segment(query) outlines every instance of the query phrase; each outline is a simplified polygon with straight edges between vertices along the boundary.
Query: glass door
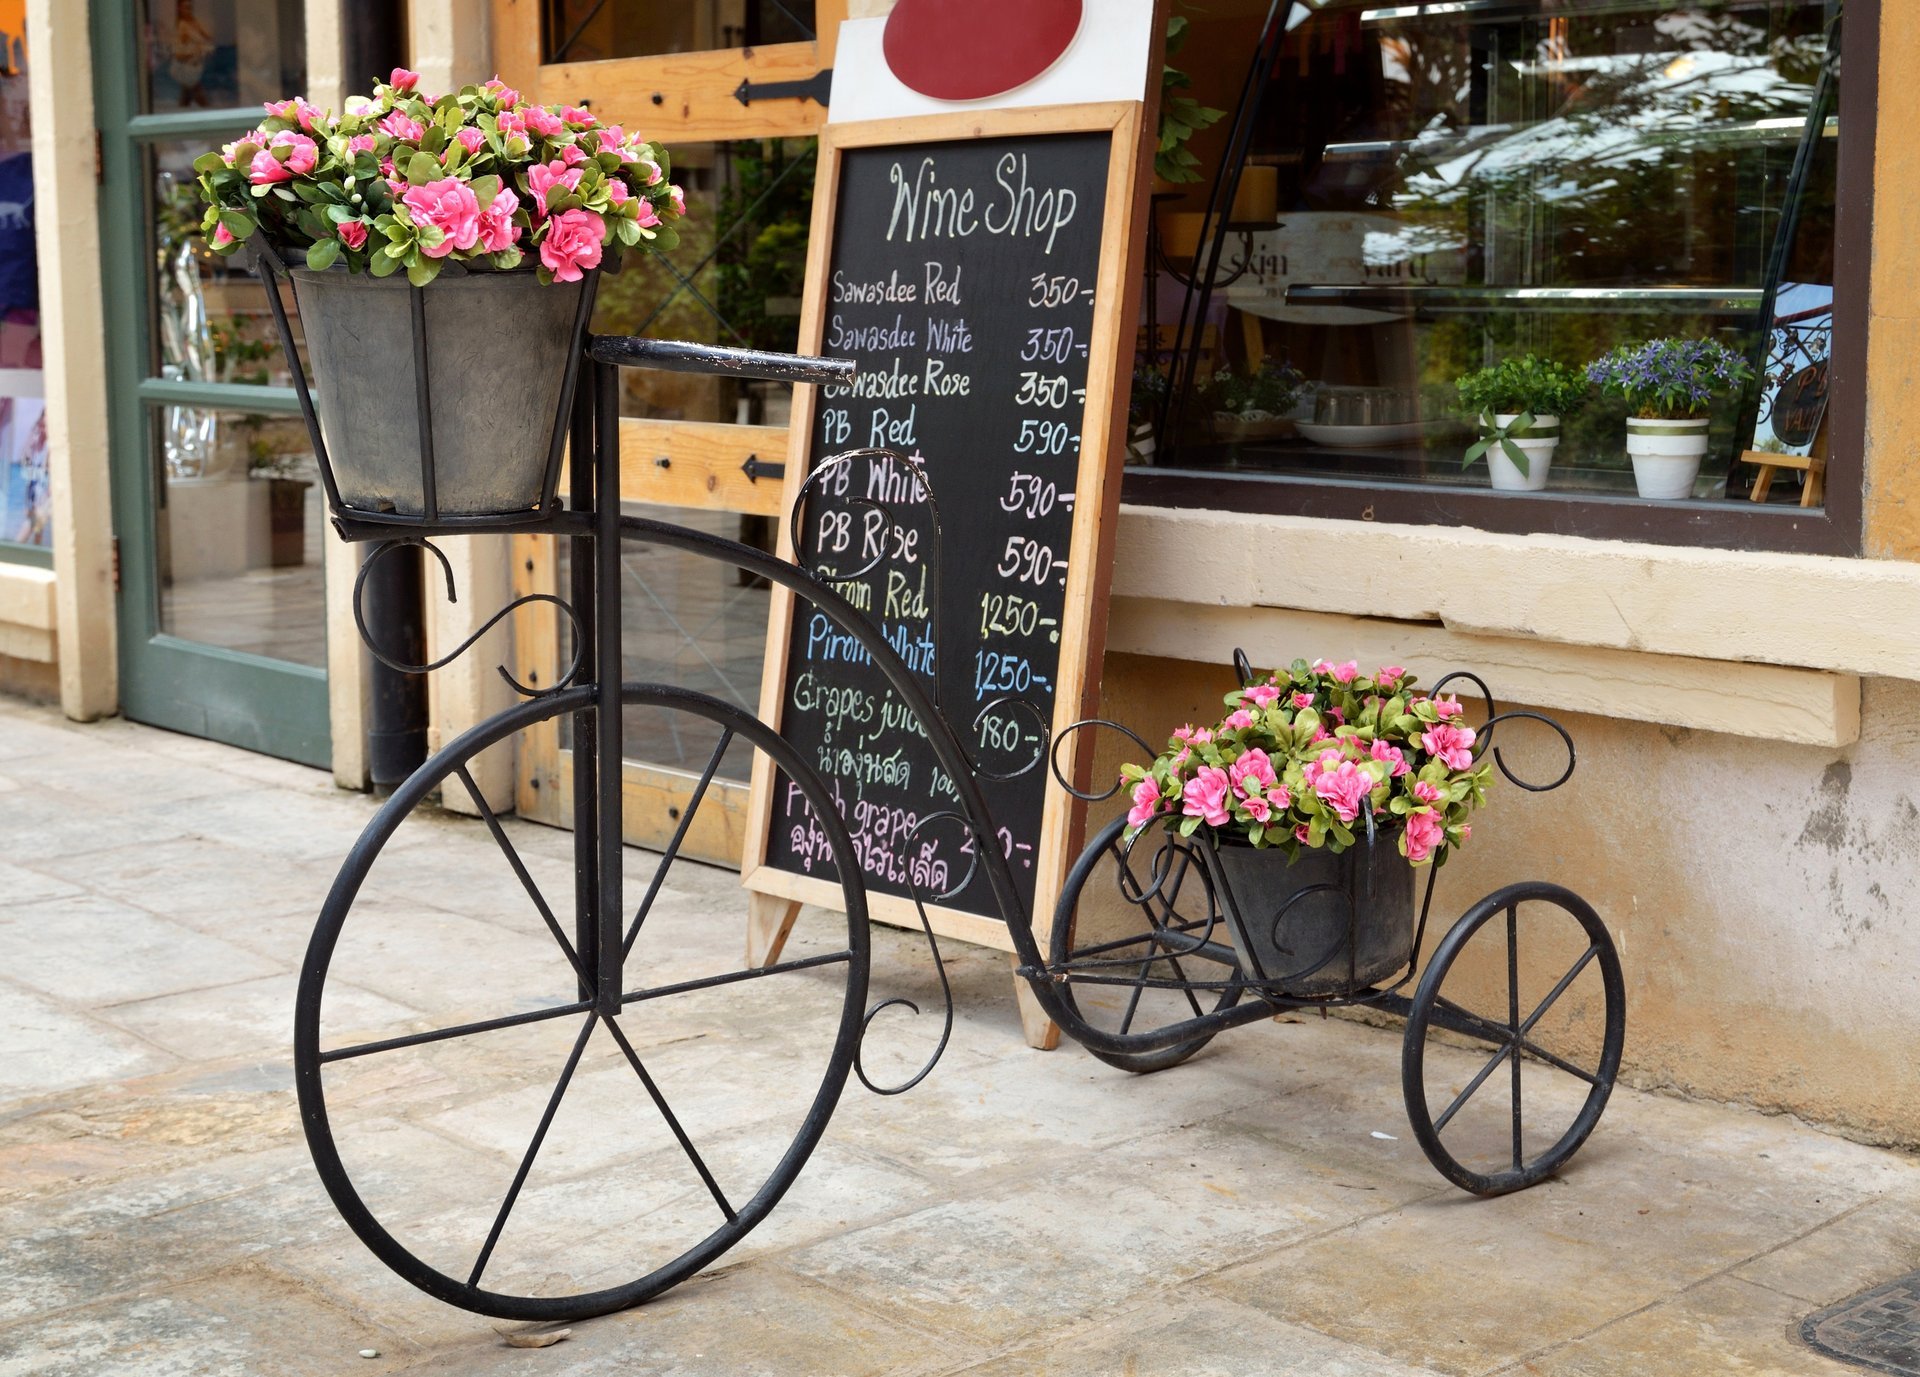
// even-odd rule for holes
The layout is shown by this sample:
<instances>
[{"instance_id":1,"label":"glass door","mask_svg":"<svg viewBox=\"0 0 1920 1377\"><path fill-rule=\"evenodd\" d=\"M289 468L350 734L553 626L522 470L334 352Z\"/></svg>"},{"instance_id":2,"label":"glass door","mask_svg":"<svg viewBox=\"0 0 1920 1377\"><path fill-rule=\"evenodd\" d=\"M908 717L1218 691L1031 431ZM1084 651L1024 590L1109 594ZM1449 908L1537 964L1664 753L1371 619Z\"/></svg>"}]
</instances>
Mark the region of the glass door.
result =
<instances>
[{"instance_id":1,"label":"glass door","mask_svg":"<svg viewBox=\"0 0 1920 1377\"><path fill-rule=\"evenodd\" d=\"M330 760L325 667L324 514L314 461L262 286L237 260L212 257L200 242L193 158L255 126L265 100L305 89L304 0L97 0L92 9L100 147L101 209L118 567L123 712L137 720L316 765Z\"/></svg>"}]
</instances>

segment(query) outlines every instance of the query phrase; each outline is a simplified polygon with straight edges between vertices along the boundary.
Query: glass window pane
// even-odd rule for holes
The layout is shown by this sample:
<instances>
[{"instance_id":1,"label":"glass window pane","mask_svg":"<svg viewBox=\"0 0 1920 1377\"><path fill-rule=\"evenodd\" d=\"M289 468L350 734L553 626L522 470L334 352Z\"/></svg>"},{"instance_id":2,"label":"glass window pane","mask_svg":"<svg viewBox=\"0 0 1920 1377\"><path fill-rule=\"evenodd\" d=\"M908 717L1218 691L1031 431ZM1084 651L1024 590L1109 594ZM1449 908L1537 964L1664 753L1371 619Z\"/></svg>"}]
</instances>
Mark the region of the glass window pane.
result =
<instances>
[{"instance_id":1,"label":"glass window pane","mask_svg":"<svg viewBox=\"0 0 1920 1377\"><path fill-rule=\"evenodd\" d=\"M172 380L291 386L291 378L261 279L246 267L242 254L224 258L209 251L199 228L203 205L190 163L220 139L152 143L145 151L151 186L154 279L152 305L155 330L151 374ZM293 293L283 283L281 296L294 329L297 349L302 343Z\"/></svg>"},{"instance_id":2,"label":"glass window pane","mask_svg":"<svg viewBox=\"0 0 1920 1377\"><path fill-rule=\"evenodd\" d=\"M545 61L552 63L635 57L807 41L815 37L815 0L652 0L646 4L609 3L605 0L546 0L544 32Z\"/></svg>"},{"instance_id":3,"label":"glass window pane","mask_svg":"<svg viewBox=\"0 0 1920 1377\"><path fill-rule=\"evenodd\" d=\"M24 36L0 31L0 541L44 547L51 544L47 441L44 417L30 121Z\"/></svg>"},{"instance_id":4,"label":"glass window pane","mask_svg":"<svg viewBox=\"0 0 1920 1377\"><path fill-rule=\"evenodd\" d=\"M304 0L144 0L141 17L144 109L152 113L251 106L300 92L305 88Z\"/></svg>"},{"instance_id":5,"label":"glass window pane","mask_svg":"<svg viewBox=\"0 0 1920 1377\"><path fill-rule=\"evenodd\" d=\"M1287 35L1265 84L1238 198L1222 225L1205 216L1205 185L1157 200L1156 341L1143 340L1142 370L1164 373L1183 302L1198 315L1184 346L1194 357L1197 386L1176 397L1152 463L1446 488L1489 486L1488 462L1461 463L1482 429L1454 391L1462 375L1530 355L1580 370L1614 348L1657 338L1710 339L1739 352L1766 380L1712 400L1709 450L1690 491L1694 501L1747 500L1757 471L1742 451L1813 444L1831 326L1839 81L1825 0L1657 3L1384 6L1337 2L1319 6ZM1572 495L1636 492L1622 400L1596 395L1563 419L1546 491ZM1233 107L1268 7L1235 4L1196 15L1180 61L1202 105ZM1227 119L1191 141L1209 178L1225 152ZM1186 284L1203 275L1211 244L1222 250L1204 312ZM1769 500L1798 502L1801 477L1783 473ZM1137 419L1153 416L1151 377L1136 383ZM1784 437L1766 419L1784 404L1797 419Z\"/></svg>"},{"instance_id":6,"label":"glass window pane","mask_svg":"<svg viewBox=\"0 0 1920 1377\"><path fill-rule=\"evenodd\" d=\"M603 334L635 334L788 352L796 347L812 198L816 139L674 144L673 178L685 190L688 210L678 247L669 255L629 254L619 274L602 278L592 328ZM785 424L792 404L790 385L628 369L621 373L622 414L667 419Z\"/></svg>"},{"instance_id":7,"label":"glass window pane","mask_svg":"<svg viewBox=\"0 0 1920 1377\"><path fill-rule=\"evenodd\" d=\"M161 631L196 642L324 668L325 612L322 558L326 533L322 490L306 429L299 417L165 406L150 409L160 499L155 521Z\"/></svg>"}]
</instances>

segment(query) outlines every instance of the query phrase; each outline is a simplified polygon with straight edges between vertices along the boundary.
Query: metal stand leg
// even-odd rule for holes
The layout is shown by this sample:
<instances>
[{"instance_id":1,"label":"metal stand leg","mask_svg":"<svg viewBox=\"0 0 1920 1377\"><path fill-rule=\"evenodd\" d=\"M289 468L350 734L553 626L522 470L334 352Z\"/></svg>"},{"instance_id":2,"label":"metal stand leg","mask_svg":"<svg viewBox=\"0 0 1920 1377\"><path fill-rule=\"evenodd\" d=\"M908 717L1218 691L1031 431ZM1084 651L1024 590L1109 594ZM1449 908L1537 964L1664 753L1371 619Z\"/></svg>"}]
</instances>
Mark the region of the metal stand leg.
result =
<instances>
[{"instance_id":1,"label":"metal stand leg","mask_svg":"<svg viewBox=\"0 0 1920 1377\"><path fill-rule=\"evenodd\" d=\"M603 1017L616 1017L622 1008L623 899L622 826L623 745L621 695L623 674L620 627L621 562L617 370L609 364L596 364L592 371L595 477L594 595L598 636L594 653L595 677L599 692L597 759L598 918L595 1004Z\"/></svg>"},{"instance_id":2,"label":"metal stand leg","mask_svg":"<svg viewBox=\"0 0 1920 1377\"><path fill-rule=\"evenodd\" d=\"M574 715L572 795L575 869L575 944L583 973L579 997L585 1002L596 998L590 974L597 970L599 896L597 758L597 705ZM571 419L569 447L569 505L575 510L589 510L594 499L593 395L598 375L590 369L580 380ZM578 623L579 663L590 672L597 670L598 608L594 593L594 540L584 535L571 538L569 599Z\"/></svg>"}]
</instances>

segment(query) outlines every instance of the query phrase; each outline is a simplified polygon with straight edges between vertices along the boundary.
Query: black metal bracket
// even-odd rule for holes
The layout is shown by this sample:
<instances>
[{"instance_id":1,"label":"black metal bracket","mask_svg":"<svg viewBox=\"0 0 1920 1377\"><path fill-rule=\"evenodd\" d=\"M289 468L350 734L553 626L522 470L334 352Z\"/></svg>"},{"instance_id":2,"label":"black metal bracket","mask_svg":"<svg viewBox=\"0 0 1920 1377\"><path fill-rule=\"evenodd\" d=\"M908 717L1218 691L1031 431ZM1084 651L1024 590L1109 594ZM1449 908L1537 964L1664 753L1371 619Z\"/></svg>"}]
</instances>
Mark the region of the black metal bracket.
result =
<instances>
[{"instance_id":1,"label":"black metal bracket","mask_svg":"<svg viewBox=\"0 0 1920 1377\"><path fill-rule=\"evenodd\" d=\"M816 72L811 78L774 82L755 82L744 78L732 95L745 107L757 100L790 99L806 100L811 99L823 108L828 107L833 68L825 68Z\"/></svg>"},{"instance_id":2,"label":"black metal bracket","mask_svg":"<svg viewBox=\"0 0 1920 1377\"><path fill-rule=\"evenodd\" d=\"M762 476L776 480L784 480L787 465L782 461L761 461L756 454L750 454L740 467L750 483L756 483Z\"/></svg>"}]
</instances>

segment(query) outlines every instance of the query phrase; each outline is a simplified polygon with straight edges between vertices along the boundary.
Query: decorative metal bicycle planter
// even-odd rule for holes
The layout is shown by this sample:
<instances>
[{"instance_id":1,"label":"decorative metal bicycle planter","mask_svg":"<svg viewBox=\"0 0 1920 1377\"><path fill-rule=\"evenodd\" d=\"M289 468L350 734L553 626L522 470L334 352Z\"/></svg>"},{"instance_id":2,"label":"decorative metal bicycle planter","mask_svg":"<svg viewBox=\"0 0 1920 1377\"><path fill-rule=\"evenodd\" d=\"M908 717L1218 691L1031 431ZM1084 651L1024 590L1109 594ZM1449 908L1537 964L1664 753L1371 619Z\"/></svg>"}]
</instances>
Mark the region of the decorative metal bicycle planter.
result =
<instances>
[{"instance_id":1,"label":"decorative metal bicycle planter","mask_svg":"<svg viewBox=\"0 0 1920 1377\"><path fill-rule=\"evenodd\" d=\"M618 369L643 367L813 383L844 381L850 364L629 338L589 338L565 368L539 492L501 512L449 500L432 417L435 287L405 287L419 410L417 503L345 501L302 370L293 373L338 532L382 551L444 535L537 532L559 537L571 559L567 598L530 593L500 611L556 603L575 631L573 662L551 684L508 682L528 698L446 744L382 806L346 859L322 908L301 972L295 1015L295 1068L303 1126L323 1184L351 1229L397 1275L446 1302L497 1317L543 1321L604 1313L644 1301L707 1267L769 1216L817 1145L850 1072L877 1089L859 1058L868 1010L869 928L862 872L834 797L810 762L750 712L712 695L624 677L621 630L624 544L711 560L789 587L865 651L922 726L959 802L948 816L963 828L1044 1010L1099 1058L1134 1071L1181 1062L1221 1030L1292 1007L1367 1003L1408 1013L1409 1104L1429 1032L1438 1028L1497 1049L1475 1087L1509 1064L1519 1144L1521 1061L1560 1068L1590 1086L1571 1130L1497 1174L1474 1176L1439 1147L1448 1116L1415 1125L1442 1170L1471 1190L1498 1191L1533 1181L1571 1154L1599 1115L1619 1060L1621 1017L1619 962L1590 908L1552 885L1514 885L1478 903L1442 942L1411 1001L1361 978L1356 949L1334 994L1301 994L1295 974L1237 957L1220 924L1239 924L1248 952L1260 951L1260 908L1236 892L1233 865L1188 842L1160 842L1142 871L1109 827L1074 867L1047 956L1035 941L970 757L954 727L871 621L821 577L739 542L620 511ZM673 886L713 882L672 872L738 748L764 755L810 803L838 879L842 911L808 910L818 930L767 966L727 965L715 953L738 940L738 924L690 938L656 903ZM1591 1071L1538 1044L1535 1027L1555 1000L1523 1019L1516 1001L1522 958L1509 957L1505 1013L1481 1016L1440 991L1465 940L1503 915L1511 938L1527 905L1564 913L1588 938L1554 996L1592 967L1606 978L1604 1029ZM516 846L481 787L488 752L524 732L559 725L571 732L573 834L563 877ZM477 813L503 857L498 876L524 926L503 932L501 916L434 907L438 797ZM628 731L644 716L654 732L714 743L702 770L632 790L622 774ZM1103 860L1121 865L1126 909L1143 925L1117 942L1076 944L1076 924ZM624 817L650 799L678 823L658 858L624 846ZM290 358L295 344L275 283L287 270L264 253L270 301ZM505 1082L482 1129L461 1126L478 1087ZM1171 991L1182 1015L1145 1027L1141 1008ZM1100 1027L1096 1001L1116 989L1127 1003L1117 1028ZM578 1101L623 1092L625 1109L582 1112ZM538 1207L549 1230L530 1240L515 1222ZM1207 875L1201 909L1181 894L1191 874ZM517 1136L481 1141L517 1112ZM688 1060L724 1040L726 1057ZM629 883L630 857L652 867ZM564 449L569 491L557 498ZM825 1030L808 1048L801 1027Z\"/></svg>"},{"instance_id":2,"label":"decorative metal bicycle planter","mask_svg":"<svg viewBox=\"0 0 1920 1377\"><path fill-rule=\"evenodd\" d=\"M1571 1158L1596 1126L1616 1079L1624 1036L1624 984L1616 947L1592 906L1568 889L1538 880L1512 884L1480 898L1438 941L1423 971L1420 963L1440 870L1429 865L1416 902L1416 871L1396 849L1397 830L1365 813L1357 845L1343 852L1259 850L1204 829L1182 837L1178 815L1165 815L1131 836L1124 816L1101 829L1073 866L1057 906L1044 974L1074 1014L1062 1024L1103 1061L1131 1072L1161 1071L1189 1059L1222 1030L1299 1009L1363 1008L1403 1017L1402 1089L1412 1133L1432 1163L1450 1181L1479 1195L1499 1195L1535 1184ZM1456 671L1433 686L1436 696L1456 680L1472 683L1486 706L1477 744L1510 782L1533 794L1559 788L1574 772L1573 740L1561 725L1530 710L1500 713L1479 677ZM1566 752L1564 770L1548 784L1530 783L1515 773L1492 738L1498 725L1518 720L1538 721L1556 733ZM1492 1056L1469 1067L1442 1042L1492 1049ZM1115 723L1095 719L1067 730L1104 727L1120 731L1151 757L1146 741ZM1101 1043L1079 1033L1103 1015L1112 1026ZM1056 782L1093 804L1115 795L1075 790L1056 768ZM1242 685L1255 682L1244 654L1235 653ZM1533 1111L1527 1111L1527 1078L1534 1078Z\"/></svg>"}]
</instances>

